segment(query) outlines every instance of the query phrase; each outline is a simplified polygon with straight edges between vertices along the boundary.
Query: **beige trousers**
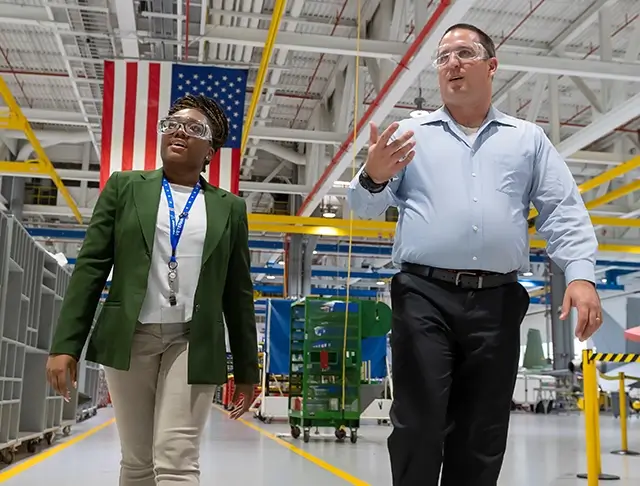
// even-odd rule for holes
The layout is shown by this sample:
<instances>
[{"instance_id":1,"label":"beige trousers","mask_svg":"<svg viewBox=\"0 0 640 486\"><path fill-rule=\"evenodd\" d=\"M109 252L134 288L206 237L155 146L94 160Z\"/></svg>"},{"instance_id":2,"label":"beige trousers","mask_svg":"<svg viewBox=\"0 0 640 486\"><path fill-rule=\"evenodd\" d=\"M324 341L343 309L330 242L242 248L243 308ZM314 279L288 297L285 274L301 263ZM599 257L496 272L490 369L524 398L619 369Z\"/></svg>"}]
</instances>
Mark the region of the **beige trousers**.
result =
<instances>
[{"instance_id":1,"label":"beige trousers","mask_svg":"<svg viewBox=\"0 0 640 486\"><path fill-rule=\"evenodd\" d=\"M133 341L130 371L122 371L106 368L106 378L115 412L116 423L120 438L122 459L119 486L196 486L200 484L199 459L200 438L211 410L215 386L187 384L188 324L138 324Z\"/></svg>"}]
</instances>

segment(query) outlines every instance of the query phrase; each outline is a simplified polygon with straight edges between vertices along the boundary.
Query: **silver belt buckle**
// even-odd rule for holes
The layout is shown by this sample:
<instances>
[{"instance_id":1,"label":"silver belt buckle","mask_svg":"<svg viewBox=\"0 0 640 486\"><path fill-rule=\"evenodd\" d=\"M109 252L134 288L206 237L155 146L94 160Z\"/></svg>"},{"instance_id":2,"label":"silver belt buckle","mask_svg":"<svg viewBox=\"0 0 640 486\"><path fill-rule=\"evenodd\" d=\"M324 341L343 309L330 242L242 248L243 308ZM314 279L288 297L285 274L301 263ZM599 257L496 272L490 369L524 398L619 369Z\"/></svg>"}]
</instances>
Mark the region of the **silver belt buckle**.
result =
<instances>
[{"instance_id":1,"label":"silver belt buckle","mask_svg":"<svg viewBox=\"0 0 640 486\"><path fill-rule=\"evenodd\" d=\"M478 284L477 289L481 289L483 285L483 276L472 272L457 272L455 278L455 284L456 286L460 286L460 280L463 275L471 276L473 277L477 277L478 279Z\"/></svg>"}]
</instances>

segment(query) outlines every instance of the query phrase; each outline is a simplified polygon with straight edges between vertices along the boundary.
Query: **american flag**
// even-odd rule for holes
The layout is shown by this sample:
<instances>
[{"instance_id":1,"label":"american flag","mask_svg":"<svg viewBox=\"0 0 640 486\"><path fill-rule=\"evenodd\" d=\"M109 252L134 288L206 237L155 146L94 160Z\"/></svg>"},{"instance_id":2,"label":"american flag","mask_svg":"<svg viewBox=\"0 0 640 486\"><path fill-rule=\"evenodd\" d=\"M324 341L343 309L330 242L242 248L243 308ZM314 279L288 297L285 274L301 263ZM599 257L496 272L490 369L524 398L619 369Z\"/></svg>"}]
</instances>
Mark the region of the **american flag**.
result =
<instances>
[{"instance_id":1,"label":"american flag","mask_svg":"<svg viewBox=\"0 0 640 486\"><path fill-rule=\"evenodd\" d=\"M230 130L227 142L211 161L205 176L211 184L237 194L238 190L241 158L241 145L248 71L241 69L159 62L115 60L105 61L101 151L100 187L103 187L110 175L116 171L139 170L154 170L161 166L159 135L157 131L157 120L165 115L176 99L189 93L195 95L202 93L215 99L227 114Z\"/></svg>"}]
</instances>

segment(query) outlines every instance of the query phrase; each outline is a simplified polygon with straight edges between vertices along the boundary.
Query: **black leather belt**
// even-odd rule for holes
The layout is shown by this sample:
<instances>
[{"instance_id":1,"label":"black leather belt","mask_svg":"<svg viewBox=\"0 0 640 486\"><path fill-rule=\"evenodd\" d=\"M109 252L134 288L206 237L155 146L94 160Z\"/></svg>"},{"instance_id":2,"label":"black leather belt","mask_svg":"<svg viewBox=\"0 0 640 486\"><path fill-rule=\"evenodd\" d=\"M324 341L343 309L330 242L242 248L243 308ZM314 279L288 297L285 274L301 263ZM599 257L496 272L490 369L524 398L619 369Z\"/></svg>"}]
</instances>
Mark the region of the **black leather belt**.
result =
<instances>
[{"instance_id":1,"label":"black leather belt","mask_svg":"<svg viewBox=\"0 0 640 486\"><path fill-rule=\"evenodd\" d=\"M443 269L411 263L402 263L401 267L402 271L454 284L460 288L473 289L493 288L518 281L518 274L516 271L505 274L479 271Z\"/></svg>"}]
</instances>

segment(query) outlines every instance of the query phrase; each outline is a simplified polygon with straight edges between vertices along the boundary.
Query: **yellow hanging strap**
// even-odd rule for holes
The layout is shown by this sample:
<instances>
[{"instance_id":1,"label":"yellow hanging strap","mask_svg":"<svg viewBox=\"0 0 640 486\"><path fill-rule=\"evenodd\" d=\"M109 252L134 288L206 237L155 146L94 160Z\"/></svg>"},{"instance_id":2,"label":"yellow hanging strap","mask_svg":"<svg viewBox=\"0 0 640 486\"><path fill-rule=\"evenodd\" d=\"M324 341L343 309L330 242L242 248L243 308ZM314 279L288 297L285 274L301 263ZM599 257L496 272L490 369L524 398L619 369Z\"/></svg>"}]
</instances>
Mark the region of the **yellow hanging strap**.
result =
<instances>
[{"instance_id":1,"label":"yellow hanging strap","mask_svg":"<svg viewBox=\"0 0 640 486\"><path fill-rule=\"evenodd\" d=\"M347 275L345 305L345 316L343 340L342 361L342 398L341 409L344 414L346 406L346 389L347 385L346 375L347 353L348 329L349 312L351 267L353 232L354 215L352 210L349 210L348 252L347 255ZM355 177L357 170L356 158L358 151L356 147L359 99L360 57L361 23L361 0L357 0L356 39L354 103L353 122L353 140L352 144L353 148L352 171L351 180Z\"/></svg>"}]
</instances>

